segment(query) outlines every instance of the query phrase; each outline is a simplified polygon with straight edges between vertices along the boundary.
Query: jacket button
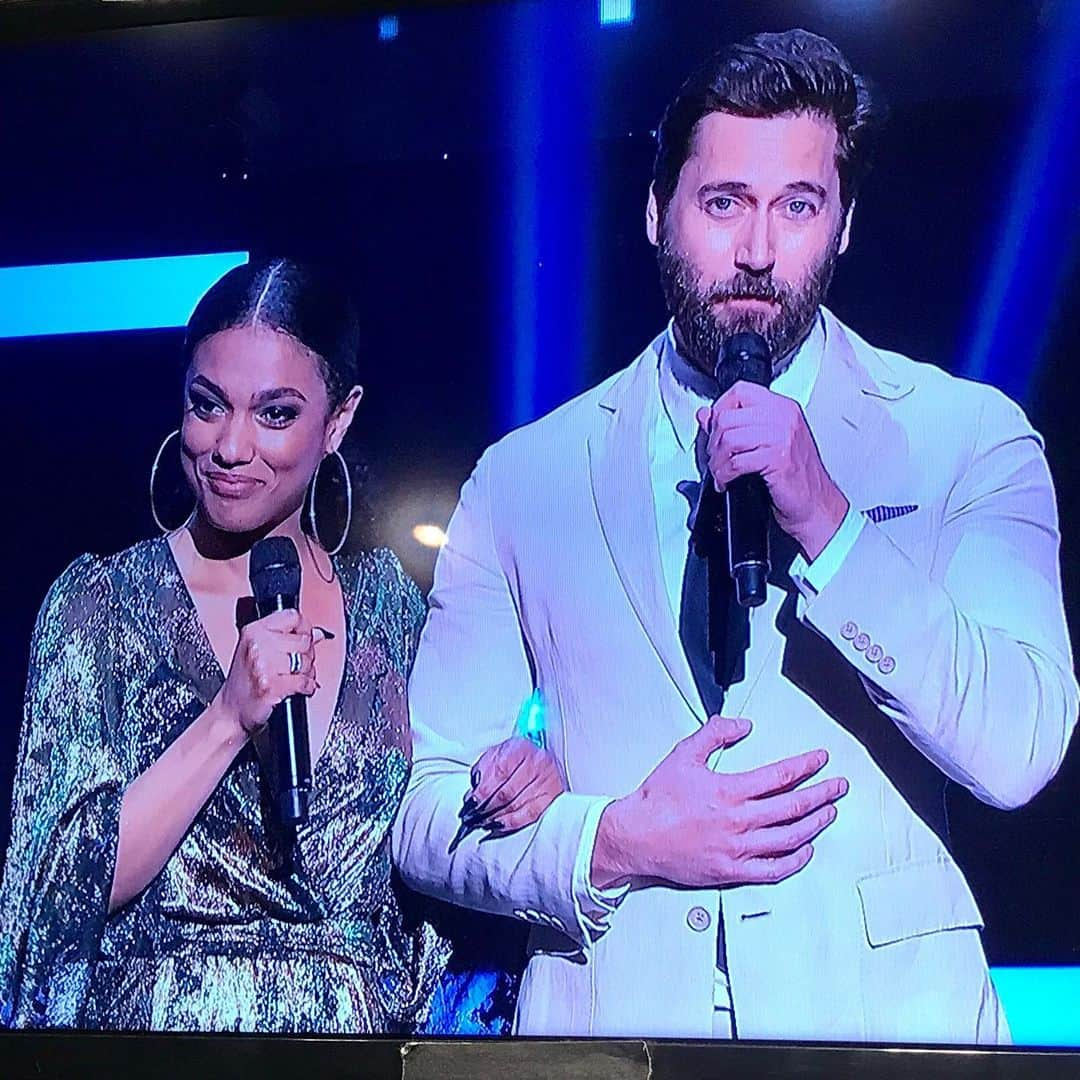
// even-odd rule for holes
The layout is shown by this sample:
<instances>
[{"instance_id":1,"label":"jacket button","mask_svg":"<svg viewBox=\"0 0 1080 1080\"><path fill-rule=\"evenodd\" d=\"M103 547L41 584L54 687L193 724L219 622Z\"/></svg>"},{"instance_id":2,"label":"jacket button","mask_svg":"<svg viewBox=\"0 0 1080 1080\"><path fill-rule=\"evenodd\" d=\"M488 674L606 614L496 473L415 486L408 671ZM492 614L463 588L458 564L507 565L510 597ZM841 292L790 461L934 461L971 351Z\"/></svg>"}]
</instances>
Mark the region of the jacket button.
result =
<instances>
[{"instance_id":1,"label":"jacket button","mask_svg":"<svg viewBox=\"0 0 1080 1080\"><path fill-rule=\"evenodd\" d=\"M689 911L687 915L687 922L691 929L700 932L707 930L711 924L711 917L708 911L704 908L700 906L694 906Z\"/></svg>"},{"instance_id":2,"label":"jacket button","mask_svg":"<svg viewBox=\"0 0 1080 1080\"><path fill-rule=\"evenodd\" d=\"M890 656L884 656L878 663L879 670L884 674L889 674L896 668L896 661Z\"/></svg>"},{"instance_id":3,"label":"jacket button","mask_svg":"<svg viewBox=\"0 0 1080 1080\"><path fill-rule=\"evenodd\" d=\"M852 642L853 647L857 650L860 651L866 650L870 643L870 637L865 633L859 633Z\"/></svg>"},{"instance_id":4,"label":"jacket button","mask_svg":"<svg viewBox=\"0 0 1080 1080\"><path fill-rule=\"evenodd\" d=\"M884 655L884 650L876 643L870 645L866 652L866 659L872 663L878 663Z\"/></svg>"},{"instance_id":5,"label":"jacket button","mask_svg":"<svg viewBox=\"0 0 1080 1080\"><path fill-rule=\"evenodd\" d=\"M842 637L846 640L852 640L858 634L858 627L853 621L847 621L842 626L840 632Z\"/></svg>"}]
</instances>

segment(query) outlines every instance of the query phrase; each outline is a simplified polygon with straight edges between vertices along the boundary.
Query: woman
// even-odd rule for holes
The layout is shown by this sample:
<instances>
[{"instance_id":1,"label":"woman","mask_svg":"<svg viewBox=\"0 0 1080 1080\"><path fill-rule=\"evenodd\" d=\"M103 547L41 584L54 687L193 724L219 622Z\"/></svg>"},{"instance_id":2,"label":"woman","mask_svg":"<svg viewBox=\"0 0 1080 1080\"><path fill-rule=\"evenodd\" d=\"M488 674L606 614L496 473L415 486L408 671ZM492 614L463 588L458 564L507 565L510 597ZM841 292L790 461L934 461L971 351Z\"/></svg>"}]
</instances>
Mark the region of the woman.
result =
<instances>
[{"instance_id":1,"label":"woman","mask_svg":"<svg viewBox=\"0 0 1080 1080\"><path fill-rule=\"evenodd\" d=\"M0 903L0 1021L7 1026L67 1026L114 1029L369 1032L412 1030L423 1022L449 949L428 924L405 916L392 881L387 835L410 769L405 684L424 614L422 597L387 549L338 557L349 526L332 534L316 511L320 473L345 464L338 451L363 394L357 382L357 321L347 298L304 266L279 260L247 264L228 272L200 301L187 327L184 420L154 461L150 485L174 437L195 508L181 527L110 557L80 556L50 589L35 629L14 800L13 828ZM309 823L293 838L276 827L265 793L265 728L274 705L293 693L306 695L313 777ZM300 556L302 581L299 609L256 619L249 597L248 551L268 533L291 538ZM547 775L531 756L510 796Z\"/></svg>"}]
</instances>

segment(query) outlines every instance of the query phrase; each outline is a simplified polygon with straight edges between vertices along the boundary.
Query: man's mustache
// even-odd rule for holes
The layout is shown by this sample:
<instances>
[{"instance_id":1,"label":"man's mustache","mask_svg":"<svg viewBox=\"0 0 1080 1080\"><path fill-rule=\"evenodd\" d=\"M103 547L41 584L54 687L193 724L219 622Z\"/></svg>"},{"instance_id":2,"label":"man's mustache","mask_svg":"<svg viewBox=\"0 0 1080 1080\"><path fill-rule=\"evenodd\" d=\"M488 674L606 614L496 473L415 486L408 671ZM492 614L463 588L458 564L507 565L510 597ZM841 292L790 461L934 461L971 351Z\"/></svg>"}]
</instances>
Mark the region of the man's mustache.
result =
<instances>
[{"instance_id":1,"label":"man's mustache","mask_svg":"<svg viewBox=\"0 0 1080 1080\"><path fill-rule=\"evenodd\" d=\"M734 277L714 287L709 294L711 302L720 302L736 299L752 299L770 301L781 304L787 300L788 291L768 277L754 277L747 275Z\"/></svg>"}]
</instances>

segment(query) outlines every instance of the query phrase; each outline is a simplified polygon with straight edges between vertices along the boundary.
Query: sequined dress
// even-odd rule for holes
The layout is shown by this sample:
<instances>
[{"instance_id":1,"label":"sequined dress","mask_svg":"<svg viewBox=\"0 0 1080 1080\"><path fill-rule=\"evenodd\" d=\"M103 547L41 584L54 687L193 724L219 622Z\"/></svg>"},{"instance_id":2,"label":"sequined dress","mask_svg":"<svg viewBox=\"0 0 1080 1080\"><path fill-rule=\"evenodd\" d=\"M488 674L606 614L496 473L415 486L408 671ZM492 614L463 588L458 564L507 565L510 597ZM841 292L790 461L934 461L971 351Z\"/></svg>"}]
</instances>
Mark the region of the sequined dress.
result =
<instances>
[{"instance_id":1,"label":"sequined dress","mask_svg":"<svg viewBox=\"0 0 1080 1080\"><path fill-rule=\"evenodd\" d=\"M13 826L0 899L0 1026L144 1030L365 1033L410 1031L423 1023L449 949L428 923L405 916L391 869L388 832L407 780L409 755L405 682L425 611L422 598L390 552L382 550L335 562L345 598L347 645L343 681L322 754L314 766L310 823L299 832L291 867L264 805L258 749L250 742L237 757L162 871L143 893L111 917L107 915L123 791L205 709L224 678L165 539L148 540L107 559L82 555L55 583L45 600L34 634L13 804Z\"/></svg>"}]
</instances>

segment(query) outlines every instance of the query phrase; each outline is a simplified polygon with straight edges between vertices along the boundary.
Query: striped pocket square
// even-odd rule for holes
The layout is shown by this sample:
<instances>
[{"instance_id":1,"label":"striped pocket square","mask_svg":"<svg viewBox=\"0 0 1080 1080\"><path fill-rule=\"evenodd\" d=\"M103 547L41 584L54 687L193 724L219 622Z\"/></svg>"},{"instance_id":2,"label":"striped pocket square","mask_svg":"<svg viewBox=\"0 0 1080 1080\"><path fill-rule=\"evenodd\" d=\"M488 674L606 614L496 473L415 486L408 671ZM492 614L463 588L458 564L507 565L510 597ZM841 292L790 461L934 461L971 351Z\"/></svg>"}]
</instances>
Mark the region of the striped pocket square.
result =
<instances>
[{"instance_id":1,"label":"striped pocket square","mask_svg":"<svg viewBox=\"0 0 1080 1080\"><path fill-rule=\"evenodd\" d=\"M909 514L917 510L918 506L914 504L907 504L903 505L879 505L864 511L865 516L875 523L879 523Z\"/></svg>"}]
</instances>

